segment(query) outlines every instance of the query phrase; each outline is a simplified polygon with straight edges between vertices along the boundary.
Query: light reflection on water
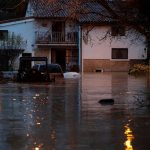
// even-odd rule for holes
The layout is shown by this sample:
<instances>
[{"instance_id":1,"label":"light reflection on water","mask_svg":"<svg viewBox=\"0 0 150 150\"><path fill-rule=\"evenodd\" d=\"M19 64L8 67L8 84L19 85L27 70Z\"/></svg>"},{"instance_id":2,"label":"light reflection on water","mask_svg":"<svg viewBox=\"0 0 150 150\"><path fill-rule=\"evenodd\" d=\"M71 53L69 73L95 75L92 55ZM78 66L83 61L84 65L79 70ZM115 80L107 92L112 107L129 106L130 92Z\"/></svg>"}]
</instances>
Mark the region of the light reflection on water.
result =
<instances>
[{"instance_id":1,"label":"light reflection on water","mask_svg":"<svg viewBox=\"0 0 150 150\"><path fill-rule=\"evenodd\" d=\"M130 123L127 123L124 127L125 128L125 132L124 133L126 137L126 141L124 143L125 147L126 146L125 150L134 150L133 146L132 142L133 144L134 137L132 129L130 127ZM130 122L130 120L128 121Z\"/></svg>"},{"instance_id":2,"label":"light reflection on water","mask_svg":"<svg viewBox=\"0 0 150 150\"><path fill-rule=\"evenodd\" d=\"M36 147L35 150L40 150L40 148L38 147Z\"/></svg>"},{"instance_id":3,"label":"light reflection on water","mask_svg":"<svg viewBox=\"0 0 150 150\"><path fill-rule=\"evenodd\" d=\"M121 149L130 150L134 150L138 148L141 150L147 150L146 140L140 140L144 137L149 137L150 128L145 128L146 126L150 127L150 112L145 108L140 108L135 105L133 96L137 94L141 96L145 100L147 100L148 94L140 91L150 91L145 78L136 78L130 77L126 74L104 74L85 75L82 81L82 87L81 82L75 81L71 81L60 84L59 83L48 85L39 85L17 84L12 83L7 85L0 86L0 150L123 150ZM115 101L114 105L102 106L98 102L101 98L114 98ZM128 119L130 115L133 118L132 122ZM131 126L134 119L135 124ZM145 123L144 120L148 120Z\"/></svg>"}]
</instances>

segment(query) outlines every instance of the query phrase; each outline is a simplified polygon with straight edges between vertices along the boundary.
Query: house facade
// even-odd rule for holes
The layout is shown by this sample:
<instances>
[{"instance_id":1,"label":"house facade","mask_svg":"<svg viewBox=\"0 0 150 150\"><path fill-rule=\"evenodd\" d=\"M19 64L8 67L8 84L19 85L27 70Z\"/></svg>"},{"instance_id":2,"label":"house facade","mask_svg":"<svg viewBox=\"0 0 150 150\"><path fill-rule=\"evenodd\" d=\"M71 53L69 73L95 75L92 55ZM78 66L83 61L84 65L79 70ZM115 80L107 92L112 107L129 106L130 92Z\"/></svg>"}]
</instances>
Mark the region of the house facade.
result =
<instances>
[{"instance_id":1,"label":"house facade","mask_svg":"<svg viewBox=\"0 0 150 150\"><path fill-rule=\"evenodd\" d=\"M76 66L78 66L78 28L73 21L69 20L65 21L64 19L47 19L39 18L35 20L35 43L34 56L44 56L48 57L49 61L49 63L56 63L60 64L64 71L72 69L71 67Z\"/></svg>"},{"instance_id":2,"label":"house facade","mask_svg":"<svg viewBox=\"0 0 150 150\"><path fill-rule=\"evenodd\" d=\"M147 58L147 49L145 44L145 40L144 36L140 35L137 33L126 29L124 32L119 35L116 32L115 35L114 35L112 26L104 25L103 26L99 25L100 26L94 26L90 32L89 31L87 36L86 34L87 32L90 27L88 26L82 27L82 35L83 35L81 47L82 47L82 64L83 72L87 72L106 71L129 71L130 68L133 64L141 62Z\"/></svg>"},{"instance_id":3,"label":"house facade","mask_svg":"<svg viewBox=\"0 0 150 150\"><path fill-rule=\"evenodd\" d=\"M68 18L66 16L65 10L62 11L57 13L53 13L53 9L55 9L50 5L46 5L45 3L41 2L40 1L37 5L37 1L36 0L34 1L30 1L26 12L26 17L33 17L34 15L34 27L35 41L33 45L34 52L33 55L36 56L46 56L48 59L49 63L56 63L60 64L64 72L65 71L69 71L74 70L78 71L79 69L79 44L78 46L79 40L79 27L76 21ZM58 7L58 5L54 3L54 7Z\"/></svg>"},{"instance_id":4,"label":"house facade","mask_svg":"<svg viewBox=\"0 0 150 150\"><path fill-rule=\"evenodd\" d=\"M53 7L42 3L43 2L37 2L37 0L32 0L28 5L25 17L20 19L5 21L0 23L0 32L7 31L21 36L26 43L26 46L21 56L44 56L48 58L49 63L56 63L60 64L64 71L79 71L86 72L109 71L128 71L131 65L138 62L142 61L147 58L147 49L145 43L145 38L141 35L127 29L120 27L116 27L110 23L111 21L104 18L97 18L97 16L82 16L77 20L69 18L65 9L61 10L57 12L53 13L53 8L57 9L58 5L54 4L53 3ZM17 69L18 65L18 58L14 63L14 69ZM92 5L94 11L97 4ZM91 9L91 3L89 8ZM92 20L92 26L91 23L91 18Z\"/></svg>"},{"instance_id":5,"label":"house facade","mask_svg":"<svg viewBox=\"0 0 150 150\"><path fill-rule=\"evenodd\" d=\"M69 70L71 70L74 66L74 68L78 69L78 29L75 25L71 20L67 21L54 19L54 20L39 18L33 18L27 17L17 20L3 22L0 24L0 28L1 34L3 31L3 33L7 31L7 33L13 33L16 35L20 35L23 39L25 41L26 45L24 52L23 51L22 56L38 56L47 57L49 63L57 63L61 65L64 71ZM17 58L14 64L14 69L18 69L18 61Z\"/></svg>"}]
</instances>

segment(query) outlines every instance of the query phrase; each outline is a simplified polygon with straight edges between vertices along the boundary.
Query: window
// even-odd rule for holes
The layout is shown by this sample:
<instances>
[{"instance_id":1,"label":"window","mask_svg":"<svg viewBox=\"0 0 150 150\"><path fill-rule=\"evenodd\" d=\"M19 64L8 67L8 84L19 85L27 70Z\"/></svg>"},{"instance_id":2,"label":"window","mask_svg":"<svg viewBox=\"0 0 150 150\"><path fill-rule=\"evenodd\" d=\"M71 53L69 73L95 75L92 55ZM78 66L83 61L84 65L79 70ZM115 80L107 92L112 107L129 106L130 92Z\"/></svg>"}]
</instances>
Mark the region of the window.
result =
<instances>
[{"instance_id":1,"label":"window","mask_svg":"<svg viewBox=\"0 0 150 150\"><path fill-rule=\"evenodd\" d=\"M0 30L0 40L6 40L8 37L8 30Z\"/></svg>"},{"instance_id":2,"label":"window","mask_svg":"<svg viewBox=\"0 0 150 150\"><path fill-rule=\"evenodd\" d=\"M121 26L120 26L115 25L111 27L111 35L114 36L125 36L125 27Z\"/></svg>"},{"instance_id":3,"label":"window","mask_svg":"<svg viewBox=\"0 0 150 150\"><path fill-rule=\"evenodd\" d=\"M126 48L112 48L112 59L128 59L128 49Z\"/></svg>"}]
</instances>

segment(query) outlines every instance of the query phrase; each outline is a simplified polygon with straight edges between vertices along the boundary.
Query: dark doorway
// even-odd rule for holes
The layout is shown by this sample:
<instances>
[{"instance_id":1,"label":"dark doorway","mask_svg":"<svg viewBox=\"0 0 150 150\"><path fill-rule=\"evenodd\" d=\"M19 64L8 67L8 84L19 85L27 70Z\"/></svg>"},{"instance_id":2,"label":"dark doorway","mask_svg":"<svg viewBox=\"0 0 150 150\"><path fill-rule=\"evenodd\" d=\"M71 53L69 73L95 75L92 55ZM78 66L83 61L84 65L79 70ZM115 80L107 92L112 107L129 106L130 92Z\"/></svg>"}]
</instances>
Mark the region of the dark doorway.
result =
<instances>
[{"instance_id":1,"label":"dark doorway","mask_svg":"<svg viewBox=\"0 0 150 150\"><path fill-rule=\"evenodd\" d=\"M0 71L5 71L9 69L9 57L5 55L0 55Z\"/></svg>"},{"instance_id":2,"label":"dark doorway","mask_svg":"<svg viewBox=\"0 0 150 150\"><path fill-rule=\"evenodd\" d=\"M61 66L64 72L66 69L66 50L64 49L53 49L52 52L52 63L56 63L60 65L61 65Z\"/></svg>"},{"instance_id":3,"label":"dark doorway","mask_svg":"<svg viewBox=\"0 0 150 150\"><path fill-rule=\"evenodd\" d=\"M31 69L31 61L25 60L21 62L22 69L23 68L27 70ZM22 56L25 57L32 57L32 54L30 53L22 53Z\"/></svg>"},{"instance_id":4,"label":"dark doorway","mask_svg":"<svg viewBox=\"0 0 150 150\"><path fill-rule=\"evenodd\" d=\"M65 33L64 35L65 31L65 23L60 21L55 21L57 22L53 22L52 27L52 41L55 42L64 42L65 40Z\"/></svg>"},{"instance_id":5,"label":"dark doorway","mask_svg":"<svg viewBox=\"0 0 150 150\"><path fill-rule=\"evenodd\" d=\"M53 22L52 27L52 32L59 32L63 33L65 28L64 29L65 23L60 21L55 21L57 22Z\"/></svg>"}]
</instances>

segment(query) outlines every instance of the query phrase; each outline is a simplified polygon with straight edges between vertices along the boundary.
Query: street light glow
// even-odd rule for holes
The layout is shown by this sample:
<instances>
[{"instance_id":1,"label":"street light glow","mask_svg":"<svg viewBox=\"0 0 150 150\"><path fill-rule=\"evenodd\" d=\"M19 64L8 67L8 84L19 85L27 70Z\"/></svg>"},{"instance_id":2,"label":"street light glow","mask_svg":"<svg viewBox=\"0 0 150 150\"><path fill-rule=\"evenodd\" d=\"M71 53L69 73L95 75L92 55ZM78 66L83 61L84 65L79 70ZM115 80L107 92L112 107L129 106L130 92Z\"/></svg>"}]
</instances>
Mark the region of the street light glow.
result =
<instances>
[{"instance_id":1,"label":"street light glow","mask_svg":"<svg viewBox=\"0 0 150 150\"><path fill-rule=\"evenodd\" d=\"M126 137L126 141L124 143L125 147L126 146L125 150L133 150L132 142L134 138L131 128L130 129L129 124L125 125L125 132L124 133Z\"/></svg>"}]
</instances>

